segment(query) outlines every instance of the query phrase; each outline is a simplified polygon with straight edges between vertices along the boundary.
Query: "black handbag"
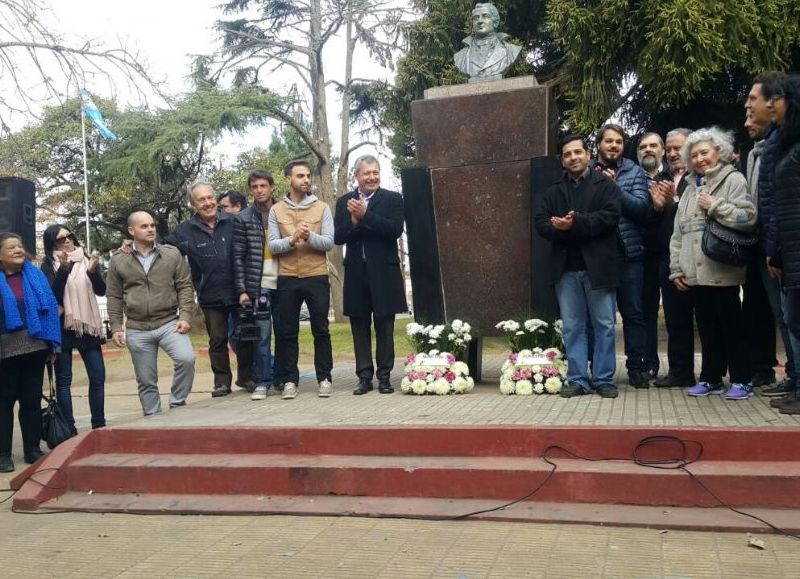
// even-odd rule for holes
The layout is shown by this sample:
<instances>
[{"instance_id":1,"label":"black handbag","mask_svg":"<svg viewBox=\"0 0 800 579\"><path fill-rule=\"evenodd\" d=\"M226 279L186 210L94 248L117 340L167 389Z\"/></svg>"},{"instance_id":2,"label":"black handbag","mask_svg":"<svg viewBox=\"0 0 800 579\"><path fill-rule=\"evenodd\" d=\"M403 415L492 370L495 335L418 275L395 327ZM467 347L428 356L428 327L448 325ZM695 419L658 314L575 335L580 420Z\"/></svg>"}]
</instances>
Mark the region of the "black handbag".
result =
<instances>
[{"instance_id":1,"label":"black handbag","mask_svg":"<svg viewBox=\"0 0 800 579\"><path fill-rule=\"evenodd\" d=\"M741 267L753 261L756 255L758 243L758 236L753 232L743 232L727 227L708 217L702 237L701 248L704 254L710 259L727 265ZM712 197L731 173L728 173L711 193Z\"/></svg>"},{"instance_id":2,"label":"black handbag","mask_svg":"<svg viewBox=\"0 0 800 579\"><path fill-rule=\"evenodd\" d=\"M55 392L53 377L53 363L47 362L47 371L49 382L49 396L42 395L43 400L47 401L47 405L42 412L42 439L47 445L49 449L53 449L60 444L77 434L77 430L70 424L57 403Z\"/></svg>"},{"instance_id":3,"label":"black handbag","mask_svg":"<svg viewBox=\"0 0 800 579\"><path fill-rule=\"evenodd\" d=\"M706 256L715 261L732 266L745 266L755 259L758 241L758 237L752 233L744 233L722 225L710 218L706 223L702 238L701 249Z\"/></svg>"}]
</instances>

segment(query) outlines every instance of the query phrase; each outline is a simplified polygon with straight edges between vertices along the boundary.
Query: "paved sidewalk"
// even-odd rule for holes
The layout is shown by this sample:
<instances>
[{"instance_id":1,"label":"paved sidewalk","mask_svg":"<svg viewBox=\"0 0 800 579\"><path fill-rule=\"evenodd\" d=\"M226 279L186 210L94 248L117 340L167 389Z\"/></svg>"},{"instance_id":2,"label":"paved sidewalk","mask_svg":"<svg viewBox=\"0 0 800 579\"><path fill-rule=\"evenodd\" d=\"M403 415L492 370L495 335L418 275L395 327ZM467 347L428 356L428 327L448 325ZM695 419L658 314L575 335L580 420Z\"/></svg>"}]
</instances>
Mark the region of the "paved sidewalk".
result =
<instances>
[{"instance_id":1,"label":"paved sidewalk","mask_svg":"<svg viewBox=\"0 0 800 579\"><path fill-rule=\"evenodd\" d=\"M25 515L10 512L10 501L0 505L0 558L3 577L409 577L440 577L458 579L489 577L800 577L800 542L774 535L759 535L766 549L749 548L747 535L513 523L268 516L244 517L96 515L85 514ZM485 359L484 384L468 395L440 397L370 394L357 398L350 393L355 382L352 365L338 365L334 379L336 392L331 399L317 399L313 377L306 370L297 400L287 401L271 395L266 401L252 402L243 390L221 399L210 399L211 374L200 372L188 407L154 419L142 419L133 379L108 384L106 403L110 426L128 424L157 427L220 424L284 425L345 424L617 424L665 426L694 425L800 427L800 419L777 414L760 396L743 402L728 402L718 398L690 399L680 390L634 390L622 385L620 398L608 401L595 396L567 400L556 396L506 397L499 395L496 383L502 356ZM81 431L89 426L85 382L76 363L75 410ZM15 459L22 470L19 431L15 432ZM0 487L7 487L10 475L0 475ZM168 379L161 377L162 391L167 390Z\"/></svg>"}]
</instances>

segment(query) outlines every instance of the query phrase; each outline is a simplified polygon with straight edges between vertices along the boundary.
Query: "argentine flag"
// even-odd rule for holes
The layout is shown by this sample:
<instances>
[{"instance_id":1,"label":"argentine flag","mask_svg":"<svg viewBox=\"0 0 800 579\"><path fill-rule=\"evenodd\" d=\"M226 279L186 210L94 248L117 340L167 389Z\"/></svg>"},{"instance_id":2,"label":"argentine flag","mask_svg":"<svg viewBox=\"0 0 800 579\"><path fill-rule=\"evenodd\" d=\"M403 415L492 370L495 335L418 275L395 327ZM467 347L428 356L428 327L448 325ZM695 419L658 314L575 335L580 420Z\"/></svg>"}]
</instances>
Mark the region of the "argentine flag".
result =
<instances>
[{"instance_id":1,"label":"argentine flag","mask_svg":"<svg viewBox=\"0 0 800 579\"><path fill-rule=\"evenodd\" d=\"M100 111L92 100L90 94L85 90L81 88L80 93L82 100L84 114L89 118L92 124L103 139L113 140L117 140L118 138L112 131L108 129Z\"/></svg>"}]
</instances>

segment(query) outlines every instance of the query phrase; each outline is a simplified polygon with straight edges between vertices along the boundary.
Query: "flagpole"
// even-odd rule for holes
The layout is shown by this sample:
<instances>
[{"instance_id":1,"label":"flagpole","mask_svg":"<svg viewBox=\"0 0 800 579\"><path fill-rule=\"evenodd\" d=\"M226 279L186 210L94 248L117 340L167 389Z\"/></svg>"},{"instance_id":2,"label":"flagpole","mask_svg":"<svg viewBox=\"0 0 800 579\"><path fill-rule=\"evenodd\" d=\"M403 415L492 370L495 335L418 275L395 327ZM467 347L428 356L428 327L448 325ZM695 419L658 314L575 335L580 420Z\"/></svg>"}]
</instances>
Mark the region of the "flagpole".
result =
<instances>
[{"instance_id":1,"label":"flagpole","mask_svg":"<svg viewBox=\"0 0 800 579\"><path fill-rule=\"evenodd\" d=\"M86 249L87 253L91 254L91 246L89 220L88 182L87 155L85 124L85 115L83 101L81 100L80 109L81 107L81 124L82 134L83 156L84 186L84 195L86 238Z\"/></svg>"}]
</instances>

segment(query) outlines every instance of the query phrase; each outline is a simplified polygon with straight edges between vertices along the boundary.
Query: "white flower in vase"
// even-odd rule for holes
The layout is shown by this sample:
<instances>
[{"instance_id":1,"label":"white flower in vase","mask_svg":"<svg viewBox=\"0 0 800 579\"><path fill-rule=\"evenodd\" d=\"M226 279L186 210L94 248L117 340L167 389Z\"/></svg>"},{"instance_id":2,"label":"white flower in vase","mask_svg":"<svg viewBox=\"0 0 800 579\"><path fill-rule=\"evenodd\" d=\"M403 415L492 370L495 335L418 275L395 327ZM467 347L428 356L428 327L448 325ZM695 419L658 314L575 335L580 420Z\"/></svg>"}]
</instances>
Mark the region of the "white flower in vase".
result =
<instances>
[{"instance_id":1,"label":"white flower in vase","mask_svg":"<svg viewBox=\"0 0 800 579\"><path fill-rule=\"evenodd\" d=\"M560 392L562 387L562 380L558 377L550 377L544 382L544 387L547 392L551 394L556 394Z\"/></svg>"},{"instance_id":2,"label":"white flower in vase","mask_svg":"<svg viewBox=\"0 0 800 579\"><path fill-rule=\"evenodd\" d=\"M516 384L516 394L518 395L527 396L532 395L533 391L533 384L528 380L519 380Z\"/></svg>"},{"instance_id":3,"label":"white flower in vase","mask_svg":"<svg viewBox=\"0 0 800 579\"><path fill-rule=\"evenodd\" d=\"M468 365L464 362L460 361L457 361L451 365L450 369L457 375L461 375L465 376L469 374L469 369Z\"/></svg>"},{"instance_id":4,"label":"white flower in vase","mask_svg":"<svg viewBox=\"0 0 800 579\"><path fill-rule=\"evenodd\" d=\"M440 395L444 395L449 394L450 390L450 384L445 378L441 378L433 382L433 393Z\"/></svg>"},{"instance_id":5,"label":"white flower in vase","mask_svg":"<svg viewBox=\"0 0 800 579\"><path fill-rule=\"evenodd\" d=\"M413 381L411 385L411 389L414 394L421 395L425 393L427 388L427 383L423 380L418 379Z\"/></svg>"},{"instance_id":6,"label":"white flower in vase","mask_svg":"<svg viewBox=\"0 0 800 579\"><path fill-rule=\"evenodd\" d=\"M506 378L500 380L500 390L501 394L508 395L513 395L515 392L516 385L514 381L510 379L504 379Z\"/></svg>"}]
</instances>

